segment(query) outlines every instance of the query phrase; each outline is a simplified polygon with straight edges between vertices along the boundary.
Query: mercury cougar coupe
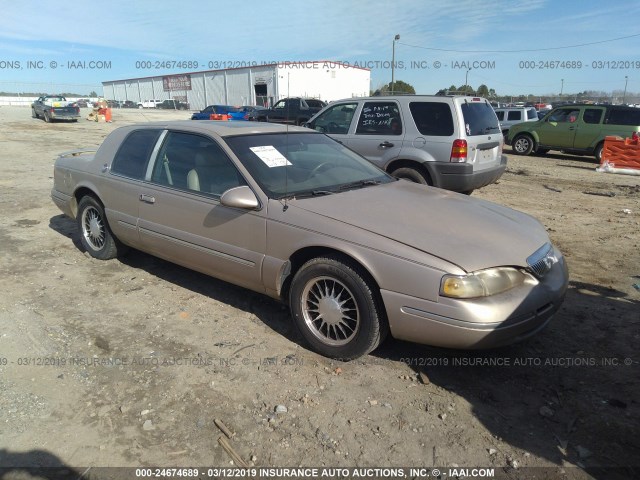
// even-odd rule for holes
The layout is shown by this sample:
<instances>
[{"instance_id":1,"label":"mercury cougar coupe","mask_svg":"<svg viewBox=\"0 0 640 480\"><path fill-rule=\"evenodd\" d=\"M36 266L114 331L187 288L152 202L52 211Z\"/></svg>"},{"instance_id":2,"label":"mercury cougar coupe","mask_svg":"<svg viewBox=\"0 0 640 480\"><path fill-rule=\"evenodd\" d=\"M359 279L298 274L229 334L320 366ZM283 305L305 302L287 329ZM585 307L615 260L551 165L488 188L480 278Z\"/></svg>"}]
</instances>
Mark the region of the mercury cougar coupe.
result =
<instances>
[{"instance_id":1,"label":"mercury cougar coupe","mask_svg":"<svg viewBox=\"0 0 640 480\"><path fill-rule=\"evenodd\" d=\"M490 202L420 184L395 179L330 137L301 127L251 122L183 122L133 124L113 131L95 153L63 154L55 161L52 199L62 212L77 220L82 246L96 259L112 259L131 247L288 303L293 320L311 348L323 355L347 361L369 353L383 341L388 332L395 338L437 346L467 349L500 346L528 337L542 329L562 304L569 276L563 255L551 243L543 226L530 216Z\"/></svg>"}]
</instances>

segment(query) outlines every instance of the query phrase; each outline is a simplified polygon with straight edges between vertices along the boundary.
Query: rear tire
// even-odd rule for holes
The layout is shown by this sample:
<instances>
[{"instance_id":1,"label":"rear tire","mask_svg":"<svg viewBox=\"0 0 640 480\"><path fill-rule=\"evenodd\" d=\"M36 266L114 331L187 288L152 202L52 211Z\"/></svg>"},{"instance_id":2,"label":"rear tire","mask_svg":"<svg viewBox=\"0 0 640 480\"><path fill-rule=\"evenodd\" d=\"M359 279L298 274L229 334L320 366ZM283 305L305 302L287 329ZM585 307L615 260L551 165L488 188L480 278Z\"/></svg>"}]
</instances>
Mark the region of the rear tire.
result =
<instances>
[{"instance_id":1,"label":"rear tire","mask_svg":"<svg viewBox=\"0 0 640 480\"><path fill-rule=\"evenodd\" d=\"M519 134L512 140L512 148L514 152L519 155L530 155L534 149L534 143L533 138L528 135L524 134Z\"/></svg>"},{"instance_id":2,"label":"rear tire","mask_svg":"<svg viewBox=\"0 0 640 480\"><path fill-rule=\"evenodd\" d=\"M391 172L394 177L411 181L417 183L428 185L433 185L430 177L426 174L414 168L410 167L401 167Z\"/></svg>"},{"instance_id":3,"label":"rear tire","mask_svg":"<svg viewBox=\"0 0 640 480\"><path fill-rule=\"evenodd\" d=\"M80 240L82 245L92 257L102 260L106 260L114 258L123 253L127 249L117 239L111 231L105 215L103 206L92 196L84 196L80 201L78 205L78 211L76 219L80 233Z\"/></svg>"},{"instance_id":4,"label":"rear tire","mask_svg":"<svg viewBox=\"0 0 640 480\"><path fill-rule=\"evenodd\" d=\"M594 152L594 156L598 163L601 163L602 160L603 144L602 142L595 147Z\"/></svg>"},{"instance_id":5,"label":"rear tire","mask_svg":"<svg viewBox=\"0 0 640 480\"><path fill-rule=\"evenodd\" d=\"M301 334L314 350L324 356L345 361L351 360L367 354L376 348L384 339L388 331L388 325L385 313L378 298L378 290L361 270L359 266L336 256L331 255L308 260L298 271L293 278L289 294L289 304L294 321Z\"/></svg>"}]
</instances>

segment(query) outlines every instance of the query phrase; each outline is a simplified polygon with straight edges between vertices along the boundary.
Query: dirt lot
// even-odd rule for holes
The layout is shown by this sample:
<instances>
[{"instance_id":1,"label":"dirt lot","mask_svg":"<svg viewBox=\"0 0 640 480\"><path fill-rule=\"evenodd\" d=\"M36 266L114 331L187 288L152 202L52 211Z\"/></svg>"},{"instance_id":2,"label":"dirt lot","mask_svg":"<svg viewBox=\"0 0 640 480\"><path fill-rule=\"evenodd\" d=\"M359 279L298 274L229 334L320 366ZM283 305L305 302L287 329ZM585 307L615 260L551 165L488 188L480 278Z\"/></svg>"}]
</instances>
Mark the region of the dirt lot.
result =
<instances>
[{"instance_id":1,"label":"dirt lot","mask_svg":"<svg viewBox=\"0 0 640 480\"><path fill-rule=\"evenodd\" d=\"M0 466L64 465L79 468L106 466L234 466L217 441L221 434L212 420L220 419L237 434L230 443L247 463L261 467L387 467L391 466L492 467L505 478L640 478L640 292L631 285L640 283L640 177L596 173L594 159L559 154L526 158L509 155L509 169L499 183L472 194L530 213L541 221L568 260L572 280L564 306L547 329L526 343L488 352L454 352L390 340L372 355L347 364L334 363L307 350L293 327L287 309L275 301L137 252L115 261L95 261L80 249L74 220L63 217L50 200L53 161L58 152L99 145L108 132L123 124L163 118L188 118L185 112L115 111L113 124L88 122L48 124L31 118L27 108L0 107L0 147L4 167L0 182L0 392ZM277 406L287 407L285 413L274 413Z\"/></svg>"}]
</instances>

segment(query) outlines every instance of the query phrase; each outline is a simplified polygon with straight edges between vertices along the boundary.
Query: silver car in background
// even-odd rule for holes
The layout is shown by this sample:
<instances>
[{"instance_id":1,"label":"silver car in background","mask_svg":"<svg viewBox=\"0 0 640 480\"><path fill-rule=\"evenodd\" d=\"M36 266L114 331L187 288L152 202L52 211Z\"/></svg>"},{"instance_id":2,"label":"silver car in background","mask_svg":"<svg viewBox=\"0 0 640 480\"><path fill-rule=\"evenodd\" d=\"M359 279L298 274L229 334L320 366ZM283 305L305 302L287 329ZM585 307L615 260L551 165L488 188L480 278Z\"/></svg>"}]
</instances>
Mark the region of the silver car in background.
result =
<instances>
[{"instance_id":1,"label":"silver car in background","mask_svg":"<svg viewBox=\"0 0 640 480\"><path fill-rule=\"evenodd\" d=\"M397 95L346 99L333 102L313 117L305 126L327 134L363 156L395 177L459 192L468 193L497 181L505 171L507 159L503 152L504 141L494 109L486 99L480 97L455 95Z\"/></svg>"},{"instance_id":2,"label":"silver car in background","mask_svg":"<svg viewBox=\"0 0 640 480\"><path fill-rule=\"evenodd\" d=\"M507 344L534 334L547 324L563 300L569 277L563 256L551 243L543 226L530 216L499 205L419 184L395 179L343 145L322 134L300 127L250 122L183 122L147 123L122 127L109 134L95 154L60 156L55 163L52 199L62 212L77 220L82 245L94 257L107 260L132 247L288 303L294 322L310 346L323 355L348 361L374 350L389 332L396 338L438 346L460 348L483 348Z\"/></svg>"}]
</instances>

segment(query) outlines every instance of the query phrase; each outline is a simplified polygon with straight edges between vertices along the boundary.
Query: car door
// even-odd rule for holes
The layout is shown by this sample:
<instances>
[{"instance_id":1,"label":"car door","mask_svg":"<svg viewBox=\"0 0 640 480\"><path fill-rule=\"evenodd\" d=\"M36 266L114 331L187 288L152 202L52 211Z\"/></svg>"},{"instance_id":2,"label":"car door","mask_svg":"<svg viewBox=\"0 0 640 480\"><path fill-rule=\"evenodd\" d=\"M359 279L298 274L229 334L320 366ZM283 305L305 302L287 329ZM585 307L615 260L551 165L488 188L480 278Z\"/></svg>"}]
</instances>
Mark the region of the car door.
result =
<instances>
[{"instance_id":1,"label":"car door","mask_svg":"<svg viewBox=\"0 0 640 480\"><path fill-rule=\"evenodd\" d=\"M110 148L118 148L110 164L106 162L102 170L103 176L100 182L99 193L104 202L105 212L112 230L116 237L131 246L138 247L139 237L137 228L140 190L144 184L149 161L162 133L162 128L142 127L129 131L124 129L115 132L104 141L114 143L110 145L103 145L106 151Z\"/></svg>"},{"instance_id":2,"label":"car door","mask_svg":"<svg viewBox=\"0 0 640 480\"><path fill-rule=\"evenodd\" d=\"M141 186L139 193L139 214L138 227L142 249L165 259L239 285L256 290L263 290L260 275L266 245L266 223L264 211L247 210L227 207L221 204L220 197L227 189L247 184L233 162L216 141L204 135L174 131L167 131L153 163L149 167L147 173L148 182Z\"/></svg>"},{"instance_id":3,"label":"car door","mask_svg":"<svg viewBox=\"0 0 640 480\"><path fill-rule=\"evenodd\" d=\"M363 101L361 109L357 112L358 118L356 122L352 122L351 128L348 135L342 140L343 144L367 158L368 160L382 168L393 159L398 157L401 150L405 133L405 128L398 102L387 100Z\"/></svg>"},{"instance_id":4,"label":"car door","mask_svg":"<svg viewBox=\"0 0 640 480\"><path fill-rule=\"evenodd\" d=\"M573 148L582 149L592 148L598 140L604 137L602 133L602 121L604 116L605 108L594 106L592 107L584 108L579 126L576 131Z\"/></svg>"},{"instance_id":5,"label":"car door","mask_svg":"<svg viewBox=\"0 0 640 480\"><path fill-rule=\"evenodd\" d=\"M574 145L575 136L581 122L579 121L580 109L576 107L562 107L552 112L547 116L538 129L539 143L546 146L561 148L572 148Z\"/></svg>"}]
</instances>

